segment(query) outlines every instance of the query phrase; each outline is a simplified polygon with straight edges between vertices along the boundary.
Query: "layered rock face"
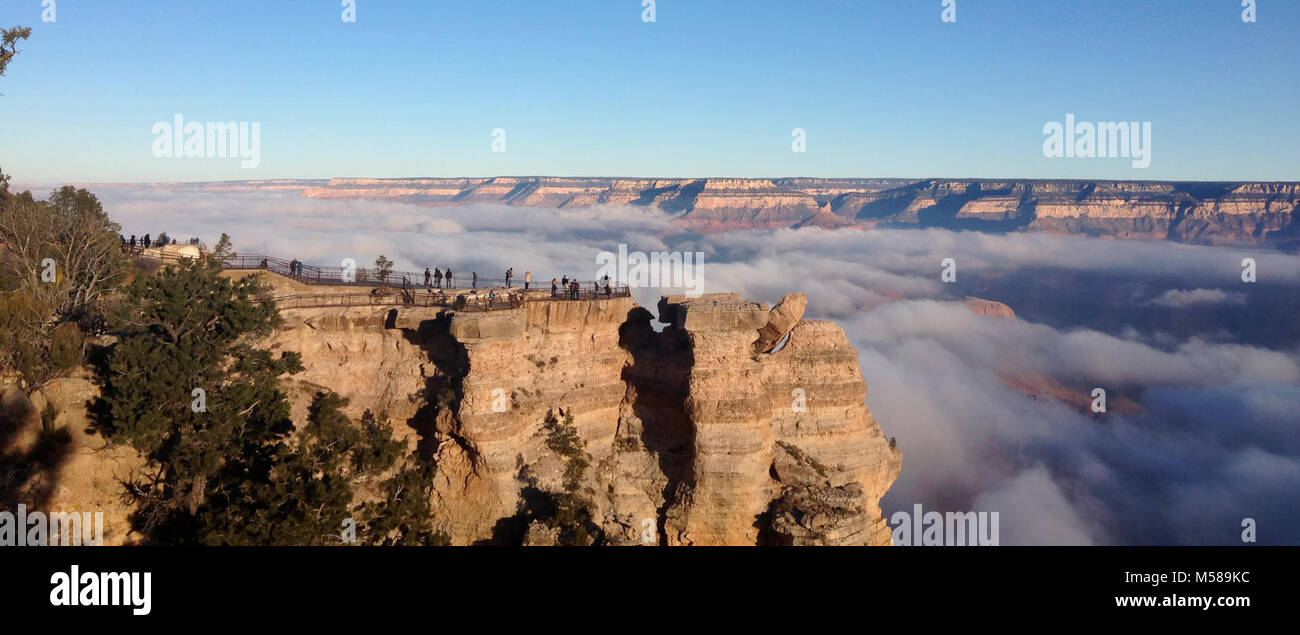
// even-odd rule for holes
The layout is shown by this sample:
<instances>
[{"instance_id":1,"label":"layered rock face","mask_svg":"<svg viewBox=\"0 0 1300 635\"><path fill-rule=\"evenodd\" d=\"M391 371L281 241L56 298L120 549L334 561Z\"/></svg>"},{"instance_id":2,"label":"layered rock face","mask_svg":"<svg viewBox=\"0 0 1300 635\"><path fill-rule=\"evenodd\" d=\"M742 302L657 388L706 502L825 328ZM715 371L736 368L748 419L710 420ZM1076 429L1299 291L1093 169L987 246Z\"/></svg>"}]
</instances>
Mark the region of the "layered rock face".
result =
<instances>
[{"instance_id":1,"label":"layered rock face","mask_svg":"<svg viewBox=\"0 0 1300 635\"><path fill-rule=\"evenodd\" d=\"M711 296L674 303L671 298L661 302L661 314L689 337L693 359L688 377L686 409L695 429L691 476L670 508L665 523L669 544L753 544L759 541L786 544L887 544L889 531L877 505L901 467L901 453L885 438L864 404L866 389L855 352L842 329L832 322L790 319L793 309L801 315L806 298L788 295L770 314L765 305L729 296ZM795 516L811 516L816 506L825 506L824 521L805 526L773 521L773 514L786 521ZM757 330L761 341L781 340L788 333L788 341L775 352L754 354ZM791 465L802 461L815 468L795 469ZM792 325L779 336L782 324Z\"/></svg>"},{"instance_id":2,"label":"layered rock face","mask_svg":"<svg viewBox=\"0 0 1300 635\"><path fill-rule=\"evenodd\" d=\"M412 442L437 459L436 518L457 544L547 541L547 533L528 526L530 509L541 492L560 492L564 461L546 446L546 416L571 416L591 458L583 488L607 540L614 544L889 544L888 532L878 502L899 472L902 454L885 438L864 404L866 390L855 351L834 323L801 319L807 299L793 293L772 309L731 295L665 299L660 305L662 325L629 298L570 301L531 300L521 308L481 313L402 309L394 313L310 309L285 311L289 326L277 336L277 344L303 350L306 371L294 379L307 387L322 385L351 398L354 411L387 409L412 432Z\"/></svg>"},{"instance_id":3,"label":"layered rock face","mask_svg":"<svg viewBox=\"0 0 1300 635\"><path fill-rule=\"evenodd\" d=\"M1261 244L1294 247L1300 192L1296 183L1193 183L1159 182L925 180L868 194L845 195L835 209L840 214L894 226L918 226L1001 231L1017 230L1083 234L1118 238L1163 239L1206 244Z\"/></svg>"},{"instance_id":4,"label":"layered rock face","mask_svg":"<svg viewBox=\"0 0 1300 635\"><path fill-rule=\"evenodd\" d=\"M228 182L202 185L213 190L298 189L305 197L338 199L359 198L398 201L426 205L449 205L482 202L510 205L567 208L611 204L653 206L674 215L674 222L697 231L812 226L831 228L850 226L938 227L994 231L1044 231L1120 238L1161 239L1210 244L1254 244L1300 248L1300 183L1241 183L1039 180L732 178L658 179L581 177L494 177L490 178L336 179L321 181Z\"/></svg>"},{"instance_id":5,"label":"layered rock face","mask_svg":"<svg viewBox=\"0 0 1300 635\"><path fill-rule=\"evenodd\" d=\"M458 541L507 540L507 533L521 528L497 524L523 510L526 483L522 473L534 472L547 491L558 491L562 464L547 450L542 425L549 411L562 409L570 414L596 465L607 465L613 454L621 403L627 391L620 374L631 356L619 346L619 329L634 305L630 297L577 302L533 300L516 310L449 315L446 337L463 350L463 364L450 372L456 401L443 411L436 429L439 471L438 506L446 530ZM598 470L591 487L608 487L607 477Z\"/></svg>"}]
</instances>

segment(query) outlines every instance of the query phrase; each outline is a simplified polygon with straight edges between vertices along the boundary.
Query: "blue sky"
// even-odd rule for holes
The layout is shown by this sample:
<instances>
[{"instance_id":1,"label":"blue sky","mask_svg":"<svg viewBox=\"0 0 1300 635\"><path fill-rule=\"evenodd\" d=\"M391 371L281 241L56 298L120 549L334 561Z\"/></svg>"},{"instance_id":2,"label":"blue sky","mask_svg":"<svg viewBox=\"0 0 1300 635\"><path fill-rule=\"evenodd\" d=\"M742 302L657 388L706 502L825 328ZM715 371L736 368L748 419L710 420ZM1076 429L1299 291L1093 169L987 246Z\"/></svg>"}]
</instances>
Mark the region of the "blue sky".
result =
<instances>
[{"instance_id":1,"label":"blue sky","mask_svg":"<svg viewBox=\"0 0 1300 635\"><path fill-rule=\"evenodd\" d=\"M341 0L57 0L55 23L41 23L42 0L0 0L0 26L31 25L32 33L0 82L0 166L19 183L174 181L283 178L526 175L712 176L837 176L1300 180L1300 1L1258 0L1256 23L1243 23L1241 0L957 0L957 22L943 23L941 0L657 0L655 23L643 22L641 0L357 0L357 22L343 23ZM1081 121L1152 121L1152 166L1136 170L1127 159L1055 159L1042 156L1043 125L1070 113ZM238 159L159 159L151 154L154 122L171 120L175 112L192 121L247 121L261 124L261 165L242 169ZM807 130L807 152L791 152L793 128ZM507 152L491 152L492 129L506 130Z\"/></svg>"}]
</instances>

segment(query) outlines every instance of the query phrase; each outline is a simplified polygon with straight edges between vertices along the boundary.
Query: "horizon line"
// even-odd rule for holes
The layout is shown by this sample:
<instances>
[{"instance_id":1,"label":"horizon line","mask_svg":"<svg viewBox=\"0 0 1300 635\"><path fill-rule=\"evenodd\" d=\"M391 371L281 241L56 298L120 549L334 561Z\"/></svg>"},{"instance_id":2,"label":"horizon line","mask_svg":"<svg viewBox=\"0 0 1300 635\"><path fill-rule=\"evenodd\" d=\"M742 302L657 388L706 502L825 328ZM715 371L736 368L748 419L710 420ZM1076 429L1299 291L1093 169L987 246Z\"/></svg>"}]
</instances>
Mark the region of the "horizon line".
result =
<instances>
[{"instance_id":1,"label":"horizon line","mask_svg":"<svg viewBox=\"0 0 1300 635\"><path fill-rule=\"evenodd\" d=\"M1300 180L1246 180L1238 179L1216 180L1194 179L1126 179L1104 178L982 177L947 177L941 176L919 177L871 176L845 177L791 176L577 176L551 175L518 175L498 174L485 176L415 176L393 177L358 176L310 177L282 177L255 179L232 179L181 181L64 181L56 183L28 182L12 182L12 186L19 188L42 187L70 185L91 186L159 186L291 182L316 182L325 183L335 180L367 180L390 181L433 180L551 179L600 180L665 180L688 181L715 180L764 180L773 181L788 180L851 181L879 180L886 181L957 181L1086 182L1177 184L1185 183L1208 184L1275 184L1300 185Z\"/></svg>"}]
</instances>

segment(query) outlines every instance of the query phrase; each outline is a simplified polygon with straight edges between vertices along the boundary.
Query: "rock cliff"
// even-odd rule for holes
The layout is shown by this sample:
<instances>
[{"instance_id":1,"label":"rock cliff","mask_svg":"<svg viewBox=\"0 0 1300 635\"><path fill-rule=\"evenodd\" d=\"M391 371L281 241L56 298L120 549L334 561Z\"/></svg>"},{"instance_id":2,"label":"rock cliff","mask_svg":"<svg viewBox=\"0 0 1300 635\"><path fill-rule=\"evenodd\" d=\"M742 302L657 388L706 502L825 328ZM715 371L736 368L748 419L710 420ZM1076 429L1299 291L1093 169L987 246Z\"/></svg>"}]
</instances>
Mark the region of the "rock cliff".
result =
<instances>
[{"instance_id":1,"label":"rock cliff","mask_svg":"<svg viewBox=\"0 0 1300 635\"><path fill-rule=\"evenodd\" d=\"M612 544L889 544L889 535L878 502L898 474L902 453L884 436L865 405L866 388L855 351L837 324L802 318L807 299L791 293L774 308L726 294L693 298L665 298L658 307L665 326L630 298L571 301L532 300L518 308L483 313L411 308L387 310L287 309L285 327L274 336L274 345L302 352L306 371L294 377L303 403L316 386L326 386L352 399L353 410L387 410L395 421L405 421L410 443L436 458L439 468L435 502L438 523L458 544L544 542L552 538L529 523L528 511L539 493L559 491L565 462L547 447L544 420L549 413L570 414L591 458L583 486L604 535Z\"/></svg>"},{"instance_id":2,"label":"rock cliff","mask_svg":"<svg viewBox=\"0 0 1300 635\"><path fill-rule=\"evenodd\" d=\"M308 198L365 198L428 205L450 205L476 202L564 208L611 204L653 206L673 215L674 222L697 231L724 231L730 229L815 226L941 227L990 231L1044 231L1120 238L1165 239L1191 243L1265 245L1300 249L1300 183L1264 182L1169 182L1064 180L731 178L655 179L580 177L495 177L487 178L335 179L324 181L237 182L202 184L212 190L296 189Z\"/></svg>"}]
</instances>

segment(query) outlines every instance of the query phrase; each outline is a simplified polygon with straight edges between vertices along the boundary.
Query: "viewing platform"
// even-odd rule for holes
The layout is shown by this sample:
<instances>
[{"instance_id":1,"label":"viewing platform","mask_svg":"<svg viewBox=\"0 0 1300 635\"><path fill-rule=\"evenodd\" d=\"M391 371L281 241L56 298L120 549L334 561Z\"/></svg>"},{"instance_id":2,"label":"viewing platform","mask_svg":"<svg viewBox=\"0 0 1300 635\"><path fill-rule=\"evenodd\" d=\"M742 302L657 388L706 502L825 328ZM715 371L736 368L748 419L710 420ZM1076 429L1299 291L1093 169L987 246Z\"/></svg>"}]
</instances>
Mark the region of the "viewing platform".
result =
<instances>
[{"instance_id":1,"label":"viewing platform","mask_svg":"<svg viewBox=\"0 0 1300 635\"><path fill-rule=\"evenodd\" d=\"M578 281L576 289L561 286L553 292L548 281L534 281L526 290L520 277L508 281L504 278L475 277L471 274L456 274L437 283L432 278L427 286L423 272L393 271L384 272L373 268L349 268L312 265L261 254L237 254L221 259L223 271L266 271L300 284L323 287L319 293L282 293L263 299L274 301L279 309L384 306L439 307L460 311L484 311L516 309L529 300L569 301L631 297L628 285L611 282L607 286L600 281ZM200 257L173 249L136 247L129 250L131 256L164 262L177 262Z\"/></svg>"}]
</instances>

